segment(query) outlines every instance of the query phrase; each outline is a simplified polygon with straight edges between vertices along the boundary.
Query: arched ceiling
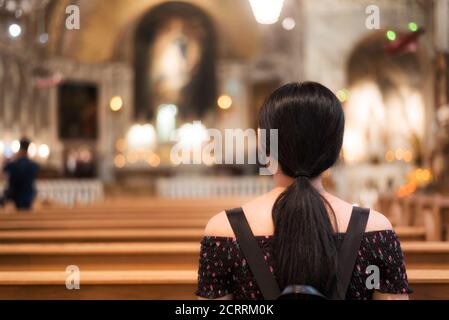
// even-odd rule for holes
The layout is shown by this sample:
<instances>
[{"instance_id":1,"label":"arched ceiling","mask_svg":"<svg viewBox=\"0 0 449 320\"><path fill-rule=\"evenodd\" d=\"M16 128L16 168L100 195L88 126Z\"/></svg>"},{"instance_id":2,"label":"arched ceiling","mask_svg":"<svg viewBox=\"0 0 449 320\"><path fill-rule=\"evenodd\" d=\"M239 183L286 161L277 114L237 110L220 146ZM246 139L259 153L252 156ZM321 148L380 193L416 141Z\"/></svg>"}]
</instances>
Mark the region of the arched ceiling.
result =
<instances>
[{"instance_id":1,"label":"arched ceiling","mask_svg":"<svg viewBox=\"0 0 449 320\"><path fill-rule=\"evenodd\" d=\"M49 53L53 55L62 56L88 63L99 63L111 61L118 56L131 56L125 51L117 54L117 49L123 51L123 47L130 48L132 43L133 31L141 16L149 9L167 0L58 0L55 5L49 17ZM211 18L215 25L218 38L218 55L223 58L229 58L246 59L254 55L258 48L258 37L257 24L252 16L251 9L247 0L188 0L184 1L193 4L204 10ZM81 30L67 30L64 26L66 14L64 9L71 4L76 4L80 7L81 15Z\"/></svg>"},{"instance_id":2,"label":"arched ceiling","mask_svg":"<svg viewBox=\"0 0 449 320\"><path fill-rule=\"evenodd\" d=\"M388 42L383 31L379 31L371 34L360 40L354 47L348 59L347 68L347 80L349 85L366 80L377 82L381 87L390 88L394 85L409 85L417 89L423 86L423 70L429 65L430 61L426 51L425 39L420 40L418 38L415 45L409 45L410 48L405 48L399 53L388 52L385 46ZM411 34L402 33L398 33L399 37L409 36Z\"/></svg>"}]
</instances>

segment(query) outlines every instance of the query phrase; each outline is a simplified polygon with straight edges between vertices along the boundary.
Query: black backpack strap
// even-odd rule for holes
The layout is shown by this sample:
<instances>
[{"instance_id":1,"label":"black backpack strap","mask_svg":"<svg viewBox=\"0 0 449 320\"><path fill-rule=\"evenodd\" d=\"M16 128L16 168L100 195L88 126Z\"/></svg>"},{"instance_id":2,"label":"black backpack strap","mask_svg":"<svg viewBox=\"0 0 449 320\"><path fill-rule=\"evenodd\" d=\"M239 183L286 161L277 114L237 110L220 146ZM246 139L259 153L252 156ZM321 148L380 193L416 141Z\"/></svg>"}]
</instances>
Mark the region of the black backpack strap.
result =
<instances>
[{"instance_id":1,"label":"black backpack strap","mask_svg":"<svg viewBox=\"0 0 449 320\"><path fill-rule=\"evenodd\" d=\"M342 245L338 254L337 284L333 295L333 299L337 299L344 300L350 283L354 268L358 253L365 231L369 216L370 209L362 208L354 206L345 236Z\"/></svg>"},{"instance_id":2,"label":"black backpack strap","mask_svg":"<svg viewBox=\"0 0 449 320\"><path fill-rule=\"evenodd\" d=\"M235 208L237 209L227 210L226 212L228 219L241 249L245 257L263 296L267 300L274 300L278 298L280 294L280 289L274 277L270 271L266 262L263 257L262 252L254 236L242 209L243 208Z\"/></svg>"}]
</instances>

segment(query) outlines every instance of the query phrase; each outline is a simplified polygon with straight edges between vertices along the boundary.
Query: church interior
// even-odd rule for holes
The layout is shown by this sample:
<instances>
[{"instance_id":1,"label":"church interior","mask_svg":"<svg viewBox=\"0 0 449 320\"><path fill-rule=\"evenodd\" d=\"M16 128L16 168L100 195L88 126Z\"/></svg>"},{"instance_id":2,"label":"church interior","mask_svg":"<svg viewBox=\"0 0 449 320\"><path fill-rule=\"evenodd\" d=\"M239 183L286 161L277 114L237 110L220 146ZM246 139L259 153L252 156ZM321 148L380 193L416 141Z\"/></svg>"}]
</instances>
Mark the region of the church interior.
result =
<instances>
[{"instance_id":1,"label":"church interior","mask_svg":"<svg viewBox=\"0 0 449 320\"><path fill-rule=\"evenodd\" d=\"M402 244L413 299L449 299L449 0L130 0L0 0L0 164L3 168L20 152L23 139L28 139L27 157L39 165L34 203L26 210L19 210L7 200L0 209L0 299L195 299L200 241L208 220L222 210L239 206L274 187L271 177L259 173L260 164L251 157L258 147L250 141L257 129L258 111L270 92L288 82L316 81L333 90L343 106L346 121L343 148L337 164L323 174L324 187L350 203L378 210L390 219ZM236 152L243 161L224 161L218 151L204 150L210 134L225 138L230 131L248 138ZM194 160L176 157L175 147L187 149ZM8 188L7 174L0 175L0 195Z\"/></svg>"}]
</instances>

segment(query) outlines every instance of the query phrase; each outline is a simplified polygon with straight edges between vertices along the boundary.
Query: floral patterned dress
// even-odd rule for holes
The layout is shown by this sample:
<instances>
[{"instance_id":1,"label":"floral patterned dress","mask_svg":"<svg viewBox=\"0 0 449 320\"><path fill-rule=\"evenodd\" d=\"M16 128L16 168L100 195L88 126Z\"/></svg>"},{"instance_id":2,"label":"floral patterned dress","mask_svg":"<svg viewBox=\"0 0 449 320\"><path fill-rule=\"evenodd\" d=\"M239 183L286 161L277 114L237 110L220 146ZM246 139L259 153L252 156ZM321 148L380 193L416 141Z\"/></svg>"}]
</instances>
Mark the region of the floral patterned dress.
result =
<instances>
[{"instance_id":1,"label":"floral patterned dress","mask_svg":"<svg viewBox=\"0 0 449 320\"><path fill-rule=\"evenodd\" d=\"M195 295L205 298L214 299L230 294L237 300L264 299L235 238L227 237L207 236L202 239L198 273L198 288ZM412 292L408 284L403 255L398 238L395 232L391 230L380 230L382 231L366 232L361 243L350 283L347 292L346 299L368 300L372 298L373 290L366 287L366 280L369 275L365 272L368 265L376 265L380 272L380 287L378 291L391 294L408 294ZM272 247L272 236L255 236L272 273L274 273L273 267L274 263ZM336 234L337 245L341 245L345 233Z\"/></svg>"}]
</instances>

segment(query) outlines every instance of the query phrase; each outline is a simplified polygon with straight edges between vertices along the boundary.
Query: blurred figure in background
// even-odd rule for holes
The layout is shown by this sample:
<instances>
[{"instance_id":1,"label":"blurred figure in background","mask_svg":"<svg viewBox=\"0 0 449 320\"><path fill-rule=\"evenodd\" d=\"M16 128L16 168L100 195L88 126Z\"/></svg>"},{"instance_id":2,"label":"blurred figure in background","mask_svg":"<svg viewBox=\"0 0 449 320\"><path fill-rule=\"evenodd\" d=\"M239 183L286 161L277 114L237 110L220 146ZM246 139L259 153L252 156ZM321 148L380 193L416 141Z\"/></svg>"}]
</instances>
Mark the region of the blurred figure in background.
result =
<instances>
[{"instance_id":1,"label":"blurred figure in background","mask_svg":"<svg viewBox=\"0 0 449 320\"><path fill-rule=\"evenodd\" d=\"M26 210L31 208L34 199L36 195L35 182L39 171L39 167L37 163L28 158L28 149L31 142L25 138L20 140L20 148L13 159L5 164L3 171L8 176L8 184L1 202L9 201L9 200L13 201L17 209L22 210Z\"/></svg>"}]
</instances>

